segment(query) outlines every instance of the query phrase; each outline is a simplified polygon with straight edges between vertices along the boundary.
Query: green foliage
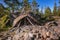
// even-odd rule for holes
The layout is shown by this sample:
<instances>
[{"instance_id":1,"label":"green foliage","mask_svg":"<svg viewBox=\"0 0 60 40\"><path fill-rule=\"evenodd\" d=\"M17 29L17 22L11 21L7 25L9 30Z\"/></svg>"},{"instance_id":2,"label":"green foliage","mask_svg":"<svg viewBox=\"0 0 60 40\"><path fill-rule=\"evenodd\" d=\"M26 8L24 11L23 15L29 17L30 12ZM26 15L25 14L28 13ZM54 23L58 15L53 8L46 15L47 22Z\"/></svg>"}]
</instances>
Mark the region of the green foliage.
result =
<instances>
[{"instance_id":1,"label":"green foliage","mask_svg":"<svg viewBox=\"0 0 60 40\"><path fill-rule=\"evenodd\" d=\"M33 0L32 5L32 9L35 14L39 14L38 4L37 4L36 0Z\"/></svg>"},{"instance_id":2,"label":"green foliage","mask_svg":"<svg viewBox=\"0 0 60 40\"><path fill-rule=\"evenodd\" d=\"M51 21L55 19L52 17L52 15L51 10L48 6L45 10L45 12L44 16L46 21Z\"/></svg>"},{"instance_id":3,"label":"green foliage","mask_svg":"<svg viewBox=\"0 0 60 40\"><path fill-rule=\"evenodd\" d=\"M1 3L0 8L0 32L8 29L9 28L4 28L7 27L6 23L8 22L9 18L9 10L8 12L6 8L4 8L4 7Z\"/></svg>"},{"instance_id":4,"label":"green foliage","mask_svg":"<svg viewBox=\"0 0 60 40\"><path fill-rule=\"evenodd\" d=\"M58 16L60 16L60 0L59 0L58 4L59 3L57 14L58 12Z\"/></svg>"},{"instance_id":5,"label":"green foliage","mask_svg":"<svg viewBox=\"0 0 60 40\"><path fill-rule=\"evenodd\" d=\"M60 16L60 5L57 12L57 15Z\"/></svg>"},{"instance_id":6,"label":"green foliage","mask_svg":"<svg viewBox=\"0 0 60 40\"><path fill-rule=\"evenodd\" d=\"M44 16L47 17L51 16L51 10L48 6L45 10L45 12Z\"/></svg>"},{"instance_id":7,"label":"green foliage","mask_svg":"<svg viewBox=\"0 0 60 40\"><path fill-rule=\"evenodd\" d=\"M32 0L34 1L32 3L34 7L37 7L37 3L36 0Z\"/></svg>"},{"instance_id":8,"label":"green foliage","mask_svg":"<svg viewBox=\"0 0 60 40\"><path fill-rule=\"evenodd\" d=\"M4 1L10 9L10 11L11 9L13 13L14 11L15 10L19 9L19 7L21 3L17 0L4 0Z\"/></svg>"},{"instance_id":9,"label":"green foliage","mask_svg":"<svg viewBox=\"0 0 60 40\"><path fill-rule=\"evenodd\" d=\"M54 4L53 14L56 16L57 14L57 10L56 1Z\"/></svg>"},{"instance_id":10,"label":"green foliage","mask_svg":"<svg viewBox=\"0 0 60 40\"><path fill-rule=\"evenodd\" d=\"M24 0L23 3L23 7L25 11L27 11L31 9L31 4L30 6L29 0Z\"/></svg>"}]
</instances>

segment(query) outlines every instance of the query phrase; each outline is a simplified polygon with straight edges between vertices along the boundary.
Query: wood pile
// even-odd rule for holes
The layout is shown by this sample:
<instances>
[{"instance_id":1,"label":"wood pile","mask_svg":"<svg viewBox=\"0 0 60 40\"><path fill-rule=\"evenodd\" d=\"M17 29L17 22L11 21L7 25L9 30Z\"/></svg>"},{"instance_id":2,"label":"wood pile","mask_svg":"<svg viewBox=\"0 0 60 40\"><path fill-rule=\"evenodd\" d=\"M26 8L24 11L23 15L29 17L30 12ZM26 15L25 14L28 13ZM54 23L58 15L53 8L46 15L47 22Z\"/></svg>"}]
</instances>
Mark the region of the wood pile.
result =
<instances>
[{"instance_id":1,"label":"wood pile","mask_svg":"<svg viewBox=\"0 0 60 40\"><path fill-rule=\"evenodd\" d=\"M60 26L58 24L57 27L54 23L54 25L50 24L52 23L54 22L50 22L45 24L49 24L49 25L40 26L36 25L25 25L18 28L14 31L6 35L8 37L6 37L1 40L5 39L3 40L60 40ZM53 26L48 26L51 25Z\"/></svg>"}]
</instances>

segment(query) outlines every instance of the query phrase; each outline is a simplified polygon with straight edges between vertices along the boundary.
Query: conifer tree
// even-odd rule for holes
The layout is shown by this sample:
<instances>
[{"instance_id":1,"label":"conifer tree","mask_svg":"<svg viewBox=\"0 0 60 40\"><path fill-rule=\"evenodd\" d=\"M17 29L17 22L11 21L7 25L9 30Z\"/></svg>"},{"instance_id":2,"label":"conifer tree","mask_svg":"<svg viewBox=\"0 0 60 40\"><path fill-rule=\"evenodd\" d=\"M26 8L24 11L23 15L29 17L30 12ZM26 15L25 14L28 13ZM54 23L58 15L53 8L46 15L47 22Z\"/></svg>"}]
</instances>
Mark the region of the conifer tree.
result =
<instances>
[{"instance_id":1,"label":"conifer tree","mask_svg":"<svg viewBox=\"0 0 60 40\"><path fill-rule=\"evenodd\" d=\"M59 2L58 11L58 16L60 16L60 0L59 0L58 4Z\"/></svg>"},{"instance_id":2,"label":"conifer tree","mask_svg":"<svg viewBox=\"0 0 60 40\"><path fill-rule=\"evenodd\" d=\"M45 10L45 17L47 17L51 16L51 10L48 6Z\"/></svg>"},{"instance_id":3,"label":"conifer tree","mask_svg":"<svg viewBox=\"0 0 60 40\"><path fill-rule=\"evenodd\" d=\"M37 14L39 13L39 8L38 10L39 5L37 4L36 0L33 0L32 5L33 5L32 8L33 12Z\"/></svg>"},{"instance_id":4,"label":"conifer tree","mask_svg":"<svg viewBox=\"0 0 60 40\"><path fill-rule=\"evenodd\" d=\"M10 9L11 12L12 10L12 13L16 10L19 5L20 7L20 2L17 0L4 0L4 1Z\"/></svg>"},{"instance_id":5,"label":"conifer tree","mask_svg":"<svg viewBox=\"0 0 60 40\"><path fill-rule=\"evenodd\" d=\"M30 3L29 5L29 0L23 0L23 7L25 11L32 9L31 8Z\"/></svg>"},{"instance_id":6,"label":"conifer tree","mask_svg":"<svg viewBox=\"0 0 60 40\"><path fill-rule=\"evenodd\" d=\"M56 0L55 0L53 12L53 16L54 14L56 17L57 13L57 7Z\"/></svg>"}]
</instances>

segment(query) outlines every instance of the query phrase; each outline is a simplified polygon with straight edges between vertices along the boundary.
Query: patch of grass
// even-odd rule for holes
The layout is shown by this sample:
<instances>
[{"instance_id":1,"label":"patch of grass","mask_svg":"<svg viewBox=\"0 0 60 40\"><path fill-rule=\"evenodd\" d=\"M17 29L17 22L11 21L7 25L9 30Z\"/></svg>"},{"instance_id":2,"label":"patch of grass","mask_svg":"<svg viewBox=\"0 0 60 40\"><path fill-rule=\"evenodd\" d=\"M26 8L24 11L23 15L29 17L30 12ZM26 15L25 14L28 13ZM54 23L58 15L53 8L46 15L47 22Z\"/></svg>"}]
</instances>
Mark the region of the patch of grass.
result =
<instances>
[{"instance_id":1,"label":"patch of grass","mask_svg":"<svg viewBox=\"0 0 60 40\"><path fill-rule=\"evenodd\" d=\"M0 28L0 32L7 31L8 31L10 27L2 27L4 28Z\"/></svg>"}]
</instances>

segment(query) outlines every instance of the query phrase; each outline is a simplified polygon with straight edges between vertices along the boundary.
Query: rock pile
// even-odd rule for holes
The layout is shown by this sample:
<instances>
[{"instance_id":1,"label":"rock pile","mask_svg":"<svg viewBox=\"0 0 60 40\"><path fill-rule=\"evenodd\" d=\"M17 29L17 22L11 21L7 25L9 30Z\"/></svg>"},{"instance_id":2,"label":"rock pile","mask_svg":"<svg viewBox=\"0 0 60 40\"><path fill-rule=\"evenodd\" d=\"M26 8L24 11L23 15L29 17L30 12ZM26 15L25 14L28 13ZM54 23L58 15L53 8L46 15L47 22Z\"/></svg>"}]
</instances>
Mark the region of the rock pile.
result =
<instances>
[{"instance_id":1,"label":"rock pile","mask_svg":"<svg viewBox=\"0 0 60 40\"><path fill-rule=\"evenodd\" d=\"M48 25L43 26L33 25L34 26L30 25L27 26L25 25L19 28L15 31L11 33L8 34L7 37L0 39L3 40L60 40L60 26L58 24L57 26L55 25L50 24ZM51 25L53 26L48 26Z\"/></svg>"}]
</instances>

